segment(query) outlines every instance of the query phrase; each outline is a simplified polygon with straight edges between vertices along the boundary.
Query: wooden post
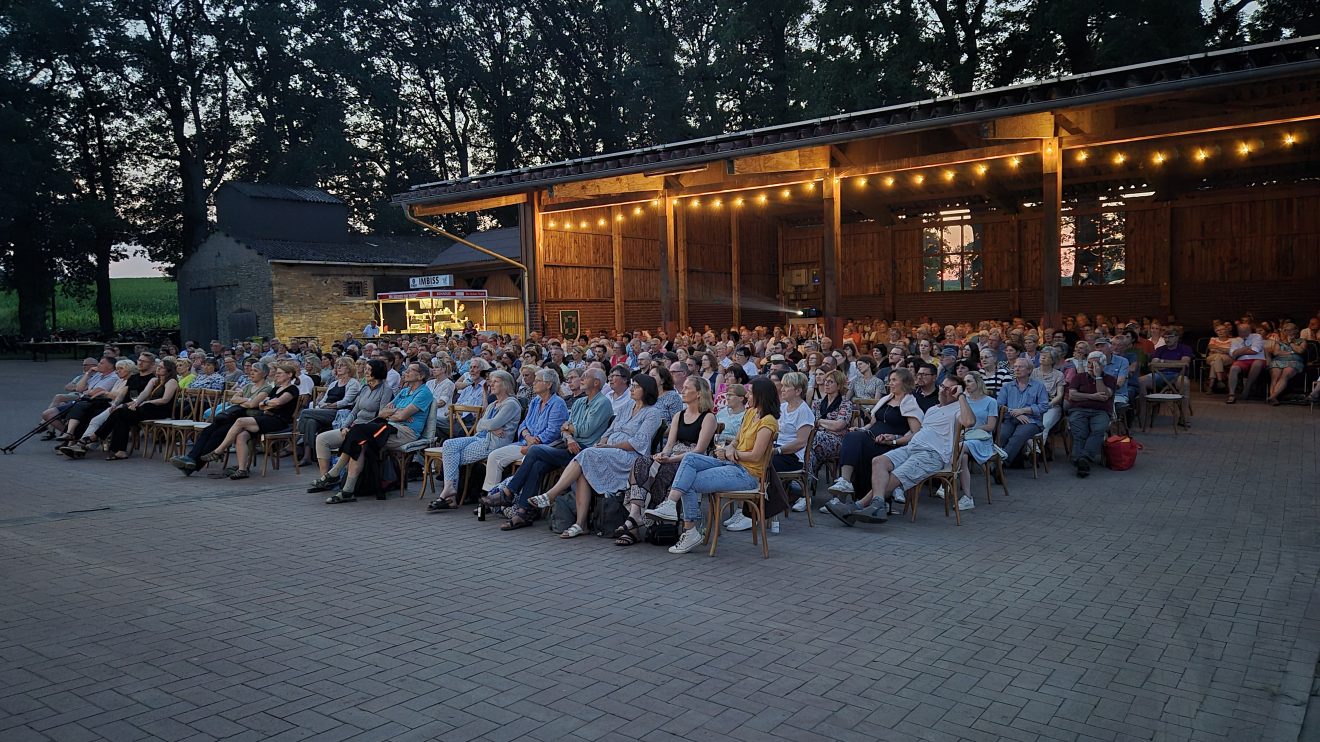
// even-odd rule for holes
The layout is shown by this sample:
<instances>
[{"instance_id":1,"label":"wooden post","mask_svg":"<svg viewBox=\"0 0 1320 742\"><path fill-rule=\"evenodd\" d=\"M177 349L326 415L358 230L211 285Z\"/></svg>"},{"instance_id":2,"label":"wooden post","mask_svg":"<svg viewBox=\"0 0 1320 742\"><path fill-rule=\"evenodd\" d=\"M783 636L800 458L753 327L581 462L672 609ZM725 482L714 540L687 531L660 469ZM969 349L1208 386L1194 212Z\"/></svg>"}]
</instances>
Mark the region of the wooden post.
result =
<instances>
[{"instance_id":1,"label":"wooden post","mask_svg":"<svg viewBox=\"0 0 1320 742\"><path fill-rule=\"evenodd\" d=\"M730 209L730 239L731 261L731 300L732 326L737 327L741 325L741 302L740 298L741 284L739 213L734 209Z\"/></svg>"},{"instance_id":2,"label":"wooden post","mask_svg":"<svg viewBox=\"0 0 1320 742\"><path fill-rule=\"evenodd\" d=\"M523 277L524 327L523 332L524 339L538 325L537 320L540 313L538 283L541 273L542 251L540 245L542 234L541 216L538 209L540 192L533 192L527 200L519 205L519 214L521 261L527 269Z\"/></svg>"},{"instance_id":3,"label":"wooden post","mask_svg":"<svg viewBox=\"0 0 1320 742\"><path fill-rule=\"evenodd\" d=\"M678 328L685 328L688 324L688 288L687 275L688 271L687 248L688 241L687 232L687 214L686 210L681 209L675 213L675 265L677 292L677 318ZM677 334L676 330L666 325L666 330L671 337Z\"/></svg>"},{"instance_id":4,"label":"wooden post","mask_svg":"<svg viewBox=\"0 0 1320 742\"><path fill-rule=\"evenodd\" d=\"M1165 315L1162 320L1174 314L1172 289L1173 253L1172 247L1175 237L1171 203L1166 202L1160 206L1167 228L1162 238L1155 246L1156 257L1154 262L1157 279L1159 283L1161 312Z\"/></svg>"},{"instance_id":5,"label":"wooden post","mask_svg":"<svg viewBox=\"0 0 1320 742\"><path fill-rule=\"evenodd\" d=\"M841 204L840 181L831 170L823 180L823 198L824 216L821 264L822 270L823 305L821 309L823 314L826 333L837 347L841 347L843 323L839 313L841 249Z\"/></svg>"},{"instance_id":6,"label":"wooden post","mask_svg":"<svg viewBox=\"0 0 1320 742\"><path fill-rule=\"evenodd\" d=\"M624 331L625 316L624 305L624 274L622 224L620 207L615 206L610 208L612 257L613 267L613 300L615 333L620 333Z\"/></svg>"},{"instance_id":7,"label":"wooden post","mask_svg":"<svg viewBox=\"0 0 1320 742\"><path fill-rule=\"evenodd\" d=\"M668 332L674 322L673 309L673 290L671 278L671 270L675 240L675 207L673 198L667 195L662 198L661 206L660 243L659 287L660 321Z\"/></svg>"},{"instance_id":8,"label":"wooden post","mask_svg":"<svg viewBox=\"0 0 1320 742\"><path fill-rule=\"evenodd\" d=\"M1041 284L1044 321L1052 328L1061 328L1060 295L1060 239L1062 200L1062 153L1057 136L1041 140L1042 174L1042 199Z\"/></svg>"},{"instance_id":9,"label":"wooden post","mask_svg":"<svg viewBox=\"0 0 1320 742\"><path fill-rule=\"evenodd\" d=\"M883 288L885 319L891 322L896 320L897 268L897 252L894 226L884 227L883 236L882 261L882 270L886 278ZM887 342L887 338L883 338L880 342Z\"/></svg>"}]
</instances>

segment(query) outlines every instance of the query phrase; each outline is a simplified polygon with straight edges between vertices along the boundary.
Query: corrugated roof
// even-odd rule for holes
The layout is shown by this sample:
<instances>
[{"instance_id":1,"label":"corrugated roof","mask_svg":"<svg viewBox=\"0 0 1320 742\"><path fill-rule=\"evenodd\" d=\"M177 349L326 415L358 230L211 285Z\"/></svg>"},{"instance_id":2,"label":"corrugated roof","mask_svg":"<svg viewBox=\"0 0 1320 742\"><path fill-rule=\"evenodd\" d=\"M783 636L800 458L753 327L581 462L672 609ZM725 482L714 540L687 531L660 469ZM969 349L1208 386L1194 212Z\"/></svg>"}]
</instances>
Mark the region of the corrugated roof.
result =
<instances>
[{"instance_id":1,"label":"corrugated roof","mask_svg":"<svg viewBox=\"0 0 1320 742\"><path fill-rule=\"evenodd\" d=\"M254 198L329 204L345 204L342 200L323 190L312 187L249 183L238 181L225 182L224 187L230 187L247 196Z\"/></svg>"},{"instance_id":2,"label":"corrugated roof","mask_svg":"<svg viewBox=\"0 0 1320 742\"><path fill-rule=\"evenodd\" d=\"M229 236L270 260L278 262L318 262L375 265L428 266L450 242L426 236L351 235L346 242L304 242L245 238Z\"/></svg>"},{"instance_id":3,"label":"corrugated roof","mask_svg":"<svg viewBox=\"0 0 1320 742\"><path fill-rule=\"evenodd\" d=\"M504 228L466 235L465 239L513 260L521 260L521 249L520 230L516 228ZM430 265L431 268L443 268L481 262L497 262L491 257L460 243L450 243Z\"/></svg>"},{"instance_id":4,"label":"corrugated roof","mask_svg":"<svg viewBox=\"0 0 1320 742\"><path fill-rule=\"evenodd\" d=\"M631 174L702 164L733 157L834 143L895 133L984 121L1000 117L1119 100L1252 80L1274 78L1320 69L1320 35L1284 41L1212 52L950 96L752 130L422 185L392 197L395 203L451 203L473 198L509 194L571 181Z\"/></svg>"}]
</instances>

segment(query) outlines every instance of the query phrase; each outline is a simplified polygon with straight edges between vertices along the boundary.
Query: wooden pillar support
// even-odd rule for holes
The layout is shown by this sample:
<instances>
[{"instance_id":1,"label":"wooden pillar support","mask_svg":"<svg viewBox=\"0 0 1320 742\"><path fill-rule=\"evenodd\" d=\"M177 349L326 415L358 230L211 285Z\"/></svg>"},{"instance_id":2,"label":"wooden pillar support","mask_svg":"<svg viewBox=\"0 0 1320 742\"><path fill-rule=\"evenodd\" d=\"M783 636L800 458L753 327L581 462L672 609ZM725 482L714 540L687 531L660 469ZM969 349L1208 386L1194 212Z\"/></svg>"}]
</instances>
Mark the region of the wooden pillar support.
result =
<instances>
[{"instance_id":1,"label":"wooden pillar support","mask_svg":"<svg viewBox=\"0 0 1320 742\"><path fill-rule=\"evenodd\" d=\"M520 232L521 262L527 267L522 288L524 308L524 338L539 326L538 319L542 313L539 300L538 282L541 275L542 253L540 246L542 238L542 227L539 209L539 192L534 192L528 199L519 205L519 224Z\"/></svg>"},{"instance_id":2,"label":"wooden pillar support","mask_svg":"<svg viewBox=\"0 0 1320 742\"><path fill-rule=\"evenodd\" d=\"M730 225L731 275L731 302L732 324L735 328L741 325L741 268L739 215L737 210L729 209Z\"/></svg>"},{"instance_id":3,"label":"wooden pillar support","mask_svg":"<svg viewBox=\"0 0 1320 742\"><path fill-rule=\"evenodd\" d=\"M839 315L841 248L841 204L840 181L831 171L823 180L823 234L821 264L822 291L823 302L822 311L826 333L837 347L841 347L842 340L843 318Z\"/></svg>"},{"instance_id":4,"label":"wooden pillar support","mask_svg":"<svg viewBox=\"0 0 1320 742\"><path fill-rule=\"evenodd\" d=\"M676 279L677 319L678 328L686 328L688 324L688 249L687 211L680 210L675 213L675 238L674 263ZM665 328L671 337L677 335L677 330L666 324Z\"/></svg>"},{"instance_id":5,"label":"wooden pillar support","mask_svg":"<svg viewBox=\"0 0 1320 742\"><path fill-rule=\"evenodd\" d=\"M1172 248L1175 237L1175 228L1172 210L1172 204L1166 202L1160 206L1166 225L1166 230L1162 238L1156 245L1155 250L1156 254L1155 263L1156 276L1160 289L1160 306L1164 321L1174 315L1172 285L1173 261L1174 257Z\"/></svg>"},{"instance_id":6,"label":"wooden pillar support","mask_svg":"<svg viewBox=\"0 0 1320 742\"><path fill-rule=\"evenodd\" d=\"M613 270L613 294L614 326L616 334L624 332L625 316L624 293L624 272L622 222L620 218L621 211L619 206L614 206L610 208L612 258Z\"/></svg>"},{"instance_id":7,"label":"wooden pillar support","mask_svg":"<svg viewBox=\"0 0 1320 742\"><path fill-rule=\"evenodd\" d=\"M1062 178L1063 174L1062 151L1057 137L1041 139L1042 175L1042 202L1041 281L1043 320L1051 328L1061 328L1060 295L1060 239L1062 200Z\"/></svg>"},{"instance_id":8,"label":"wooden pillar support","mask_svg":"<svg viewBox=\"0 0 1320 742\"><path fill-rule=\"evenodd\" d=\"M673 311L673 283L671 279L671 268L674 263L675 233L675 203L673 198L667 195L662 198L660 216L659 295L660 323L668 332L675 323Z\"/></svg>"}]
</instances>

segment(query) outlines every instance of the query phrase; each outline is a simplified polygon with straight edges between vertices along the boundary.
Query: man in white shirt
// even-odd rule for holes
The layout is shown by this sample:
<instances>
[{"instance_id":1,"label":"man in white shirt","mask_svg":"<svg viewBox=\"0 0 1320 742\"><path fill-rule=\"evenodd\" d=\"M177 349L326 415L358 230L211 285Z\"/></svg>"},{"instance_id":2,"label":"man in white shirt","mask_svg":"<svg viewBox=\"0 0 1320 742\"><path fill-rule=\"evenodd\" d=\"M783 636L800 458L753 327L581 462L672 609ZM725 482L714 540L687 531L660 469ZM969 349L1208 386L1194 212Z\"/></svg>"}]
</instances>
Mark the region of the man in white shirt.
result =
<instances>
[{"instance_id":1,"label":"man in white shirt","mask_svg":"<svg viewBox=\"0 0 1320 742\"><path fill-rule=\"evenodd\" d=\"M1264 339L1258 334L1253 332L1251 325L1246 322L1239 322L1237 326L1237 337L1230 342L1229 358L1233 361L1229 372L1227 404L1235 404L1239 378L1245 372L1247 377L1242 394L1247 396L1265 367Z\"/></svg>"},{"instance_id":2,"label":"man in white shirt","mask_svg":"<svg viewBox=\"0 0 1320 742\"><path fill-rule=\"evenodd\" d=\"M1309 321L1307 327L1301 330L1300 335L1301 339L1311 342L1320 342L1320 315L1312 317Z\"/></svg>"},{"instance_id":3,"label":"man in white shirt","mask_svg":"<svg viewBox=\"0 0 1320 742\"><path fill-rule=\"evenodd\" d=\"M973 426L976 419L963 394L965 382L954 373L941 382L939 389L939 404L927 410L923 418L921 428L906 445L879 456L874 461L871 492L855 503L830 503L826 506L829 512L847 525L852 527L856 522L877 523L887 520L888 504L882 499L898 488L907 493L929 476L949 466L953 448L955 423L965 428ZM880 506L871 504L878 494L882 498Z\"/></svg>"},{"instance_id":4,"label":"man in white shirt","mask_svg":"<svg viewBox=\"0 0 1320 742\"><path fill-rule=\"evenodd\" d=\"M629 388L631 381L631 373L626 367L618 366L611 370L608 376L608 385L603 392L611 403L616 418L626 416L633 402L629 393Z\"/></svg>"},{"instance_id":5,"label":"man in white shirt","mask_svg":"<svg viewBox=\"0 0 1320 742\"><path fill-rule=\"evenodd\" d=\"M380 329L375 320L371 320L362 330L362 337L367 338L376 338L380 336Z\"/></svg>"}]
</instances>

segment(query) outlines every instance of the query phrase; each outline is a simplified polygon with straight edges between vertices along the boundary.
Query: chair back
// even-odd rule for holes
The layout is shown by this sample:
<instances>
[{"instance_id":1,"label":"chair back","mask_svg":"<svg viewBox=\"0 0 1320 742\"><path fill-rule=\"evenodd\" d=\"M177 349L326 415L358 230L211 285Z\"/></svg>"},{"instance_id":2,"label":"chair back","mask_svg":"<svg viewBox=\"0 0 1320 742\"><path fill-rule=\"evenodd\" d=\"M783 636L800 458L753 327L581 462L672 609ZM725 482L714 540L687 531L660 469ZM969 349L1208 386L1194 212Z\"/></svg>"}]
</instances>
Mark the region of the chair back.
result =
<instances>
[{"instance_id":1,"label":"chair back","mask_svg":"<svg viewBox=\"0 0 1320 742\"><path fill-rule=\"evenodd\" d=\"M1174 361L1152 360L1150 364L1152 375L1152 394L1171 394L1180 396L1188 371L1188 363L1184 361ZM1170 378L1162 372L1176 370L1176 376Z\"/></svg>"},{"instance_id":2,"label":"chair back","mask_svg":"<svg viewBox=\"0 0 1320 742\"><path fill-rule=\"evenodd\" d=\"M651 454L659 453L662 449L667 440L669 423L666 421L662 421L651 441L650 450Z\"/></svg>"},{"instance_id":3,"label":"chair back","mask_svg":"<svg viewBox=\"0 0 1320 742\"><path fill-rule=\"evenodd\" d=\"M193 416L194 421L201 421L207 419L205 415L216 407L222 400L226 393L220 390L213 390L204 389L200 390L193 390L198 396L193 408Z\"/></svg>"},{"instance_id":4,"label":"chair back","mask_svg":"<svg viewBox=\"0 0 1320 742\"><path fill-rule=\"evenodd\" d=\"M810 428L803 450L803 469L809 473L812 472L814 463L812 459L813 453L814 443L818 430L814 424Z\"/></svg>"},{"instance_id":5,"label":"chair back","mask_svg":"<svg viewBox=\"0 0 1320 742\"><path fill-rule=\"evenodd\" d=\"M953 436L953 444L949 470L952 475L956 477L960 471L964 442L963 437L965 430L964 426L959 422L955 421Z\"/></svg>"},{"instance_id":6,"label":"chair back","mask_svg":"<svg viewBox=\"0 0 1320 742\"><path fill-rule=\"evenodd\" d=\"M429 408L423 432L422 439L431 440L435 438L435 431L437 419L437 412L439 405L437 402L433 401Z\"/></svg>"},{"instance_id":7,"label":"chair back","mask_svg":"<svg viewBox=\"0 0 1320 742\"><path fill-rule=\"evenodd\" d=\"M455 431L455 424L462 431L464 436L470 436L475 435L477 422L484 414L485 406L450 404L449 409L449 416L450 430ZM465 414L473 414L473 421L470 425L462 419Z\"/></svg>"},{"instance_id":8,"label":"chair back","mask_svg":"<svg viewBox=\"0 0 1320 742\"><path fill-rule=\"evenodd\" d=\"M774 453L774 442L771 440L762 459L762 473L756 477L757 481L757 485L756 489L762 496L766 495L768 475L774 472L772 464Z\"/></svg>"},{"instance_id":9,"label":"chair back","mask_svg":"<svg viewBox=\"0 0 1320 742\"><path fill-rule=\"evenodd\" d=\"M853 410L850 422L851 425L861 425L867 423L871 411L877 403L879 399L865 398L856 398L852 400Z\"/></svg>"}]
</instances>

